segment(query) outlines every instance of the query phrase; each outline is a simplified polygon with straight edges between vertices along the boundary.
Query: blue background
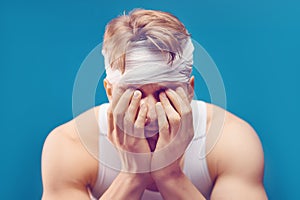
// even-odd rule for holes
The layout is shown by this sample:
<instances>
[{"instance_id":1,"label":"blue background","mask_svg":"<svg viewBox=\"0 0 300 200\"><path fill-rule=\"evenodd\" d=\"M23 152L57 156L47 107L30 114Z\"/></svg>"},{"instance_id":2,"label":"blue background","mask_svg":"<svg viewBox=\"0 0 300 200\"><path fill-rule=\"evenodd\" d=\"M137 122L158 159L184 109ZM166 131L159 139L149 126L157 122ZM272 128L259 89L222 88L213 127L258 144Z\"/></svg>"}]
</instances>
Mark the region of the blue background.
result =
<instances>
[{"instance_id":1,"label":"blue background","mask_svg":"<svg viewBox=\"0 0 300 200\"><path fill-rule=\"evenodd\" d=\"M195 39L203 46L215 61L222 75L225 84L227 96L227 109L251 123L261 138L265 153L265 186L270 199L300 199L299 188L299 141L300 137L299 126L299 71L300 22L299 1L256 0L250 1L229 0L225 1L160 1L156 0L106 1L37 1L0 1L0 70L1 112L0 116L1 132L0 199L40 199L42 191L40 167L40 158L44 139L53 128L72 118L72 90L77 70L85 57L102 39L106 23L123 12L138 7L168 11L174 14L181 19ZM99 87L101 97L97 97L97 103L105 100L102 87Z\"/></svg>"}]
</instances>

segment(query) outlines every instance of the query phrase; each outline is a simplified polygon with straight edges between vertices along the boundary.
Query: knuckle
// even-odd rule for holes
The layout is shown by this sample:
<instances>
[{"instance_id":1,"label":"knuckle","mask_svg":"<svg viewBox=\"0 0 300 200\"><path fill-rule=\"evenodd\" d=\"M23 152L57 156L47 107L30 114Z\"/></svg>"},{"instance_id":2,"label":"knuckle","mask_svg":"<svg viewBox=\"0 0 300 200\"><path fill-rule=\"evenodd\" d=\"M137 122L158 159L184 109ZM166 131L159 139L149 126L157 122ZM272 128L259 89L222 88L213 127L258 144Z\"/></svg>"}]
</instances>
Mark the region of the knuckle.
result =
<instances>
[{"instance_id":1,"label":"knuckle","mask_svg":"<svg viewBox=\"0 0 300 200\"><path fill-rule=\"evenodd\" d=\"M169 129L169 125L166 121L162 126L161 130L162 128L162 131L168 131Z\"/></svg>"},{"instance_id":2,"label":"knuckle","mask_svg":"<svg viewBox=\"0 0 300 200\"><path fill-rule=\"evenodd\" d=\"M127 108L126 114L133 113L134 109L132 105L129 105L128 110Z\"/></svg>"},{"instance_id":3,"label":"knuckle","mask_svg":"<svg viewBox=\"0 0 300 200\"><path fill-rule=\"evenodd\" d=\"M187 111L188 113L192 113L192 108L189 104L187 107Z\"/></svg>"},{"instance_id":4,"label":"knuckle","mask_svg":"<svg viewBox=\"0 0 300 200\"><path fill-rule=\"evenodd\" d=\"M184 109L182 112L183 117L184 116L188 116L188 115L192 114L192 110L190 108L186 108L188 109Z\"/></svg>"},{"instance_id":5,"label":"knuckle","mask_svg":"<svg viewBox=\"0 0 300 200\"><path fill-rule=\"evenodd\" d=\"M165 106L165 110L169 112L172 112L173 108L170 104L169 104Z\"/></svg>"},{"instance_id":6,"label":"knuckle","mask_svg":"<svg viewBox=\"0 0 300 200\"><path fill-rule=\"evenodd\" d=\"M131 126L129 125L125 125L124 128L124 134L132 134L133 131Z\"/></svg>"},{"instance_id":7,"label":"knuckle","mask_svg":"<svg viewBox=\"0 0 300 200\"><path fill-rule=\"evenodd\" d=\"M124 122L126 124L133 124L134 123L132 118L130 117L128 113L126 115L125 113Z\"/></svg>"},{"instance_id":8,"label":"knuckle","mask_svg":"<svg viewBox=\"0 0 300 200\"><path fill-rule=\"evenodd\" d=\"M180 116L178 115L173 115L172 118L171 116L169 120L171 124L179 124L180 122Z\"/></svg>"},{"instance_id":9,"label":"knuckle","mask_svg":"<svg viewBox=\"0 0 300 200\"><path fill-rule=\"evenodd\" d=\"M111 109L107 110L107 115L109 119L112 119L113 117L113 113Z\"/></svg>"},{"instance_id":10,"label":"knuckle","mask_svg":"<svg viewBox=\"0 0 300 200\"><path fill-rule=\"evenodd\" d=\"M112 115L113 113L111 109L108 109L107 111L107 115Z\"/></svg>"},{"instance_id":11,"label":"knuckle","mask_svg":"<svg viewBox=\"0 0 300 200\"><path fill-rule=\"evenodd\" d=\"M119 143L116 137L115 137L111 134L110 133L107 137L110 142L115 146L118 146Z\"/></svg>"},{"instance_id":12,"label":"knuckle","mask_svg":"<svg viewBox=\"0 0 300 200\"><path fill-rule=\"evenodd\" d=\"M146 117L146 113L141 111L139 113L139 118L145 119L144 118Z\"/></svg>"},{"instance_id":13,"label":"knuckle","mask_svg":"<svg viewBox=\"0 0 300 200\"><path fill-rule=\"evenodd\" d=\"M178 133L180 130L180 124L174 124L176 125L172 126L172 132L174 133Z\"/></svg>"},{"instance_id":14,"label":"knuckle","mask_svg":"<svg viewBox=\"0 0 300 200\"><path fill-rule=\"evenodd\" d=\"M134 128L137 130L143 129L144 127L142 123L139 123L138 121L134 124Z\"/></svg>"},{"instance_id":15,"label":"knuckle","mask_svg":"<svg viewBox=\"0 0 300 200\"><path fill-rule=\"evenodd\" d=\"M107 137L109 141L113 143L113 139L112 134L108 134Z\"/></svg>"},{"instance_id":16,"label":"knuckle","mask_svg":"<svg viewBox=\"0 0 300 200\"><path fill-rule=\"evenodd\" d=\"M116 116L120 113L115 109L116 110L112 111L113 116Z\"/></svg>"},{"instance_id":17,"label":"knuckle","mask_svg":"<svg viewBox=\"0 0 300 200\"><path fill-rule=\"evenodd\" d=\"M113 113L113 117L114 115L118 120L122 118L123 118L124 114L120 112L115 110Z\"/></svg>"}]
</instances>

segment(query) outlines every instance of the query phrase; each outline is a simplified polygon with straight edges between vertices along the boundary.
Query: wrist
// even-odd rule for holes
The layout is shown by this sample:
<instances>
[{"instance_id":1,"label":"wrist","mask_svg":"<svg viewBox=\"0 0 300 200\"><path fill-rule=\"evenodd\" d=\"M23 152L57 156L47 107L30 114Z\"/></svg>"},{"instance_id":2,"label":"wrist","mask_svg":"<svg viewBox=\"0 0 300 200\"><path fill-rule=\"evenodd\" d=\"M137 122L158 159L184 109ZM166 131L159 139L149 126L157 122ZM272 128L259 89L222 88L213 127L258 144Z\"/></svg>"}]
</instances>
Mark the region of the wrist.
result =
<instances>
[{"instance_id":1,"label":"wrist","mask_svg":"<svg viewBox=\"0 0 300 200\"><path fill-rule=\"evenodd\" d=\"M180 169L166 170L162 169L157 171L152 172L151 175L153 179L156 183L162 181L164 182L172 180L177 180L184 176L185 176L181 169L179 168Z\"/></svg>"},{"instance_id":2,"label":"wrist","mask_svg":"<svg viewBox=\"0 0 300 200\"><path fill-rule=\"evenodd\" d=\"M151 177L150 173L134 173L120 172L119 177L123 180L125 184L129 184L134 186L134 185L142 188L146 188L149 183L150 183Z\"/></svg>"},{"instance_id":3,"label":"wrist","mask_svg":"<svg viewBox=\"0 0 300 200\"><path fill-rule=\"evenodd\" d=\"M173 172L175 173L161 174L156 174L153 179L155 183L159 189L159 190L163 188L173 188L180 183L184 182L184 180L186 177L184 173L182 172Z\"/></svg>"}]
</instances>

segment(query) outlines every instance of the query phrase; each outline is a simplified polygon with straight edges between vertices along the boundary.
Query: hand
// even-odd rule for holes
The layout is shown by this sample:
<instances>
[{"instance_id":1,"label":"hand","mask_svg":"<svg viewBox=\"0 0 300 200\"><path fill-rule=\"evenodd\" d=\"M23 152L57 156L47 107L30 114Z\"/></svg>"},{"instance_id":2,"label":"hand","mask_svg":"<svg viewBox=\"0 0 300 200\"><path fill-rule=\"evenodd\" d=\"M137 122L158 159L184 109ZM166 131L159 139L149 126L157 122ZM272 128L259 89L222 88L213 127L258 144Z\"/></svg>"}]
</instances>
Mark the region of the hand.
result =
<instances>
[{"instance_id":1,"label":"hand","mask_svg":"<svg viewBox=\"0 0 300 200\"><path fill-rule=\"evenodd\" d=\"M108 110L107 117L108 115L108 139L114 144L118 151L121 159L122 167L122 171L125 172L135 173L148 172L150 171L151 153L148 143L144 135L144 126L146 117L147 109L146 105L140 105L141 95L141 91L135 91L132 89L128 89L125 91L117 88L115 93L113 95L113 99ZM149 177L151 175L148 173Z\"/></svg>"},{"instance_id":2,"label":"hand","mask_svg":"<svg viewBox=\"0 0 300 200\"><path fill-rule=\"evenodd\" d=\"M151 162L151 175L155 181L173 176L177 176L183 174L180 165L180 161L187 147L192 139L194 135L193 122L192 109L188 98L183 89L180 86L176 91L169 89L159 94L160 101L156 105L156 111L158 116L159 134L159 138L157 142L156 148Z\"/></svg>"}]
</instances>

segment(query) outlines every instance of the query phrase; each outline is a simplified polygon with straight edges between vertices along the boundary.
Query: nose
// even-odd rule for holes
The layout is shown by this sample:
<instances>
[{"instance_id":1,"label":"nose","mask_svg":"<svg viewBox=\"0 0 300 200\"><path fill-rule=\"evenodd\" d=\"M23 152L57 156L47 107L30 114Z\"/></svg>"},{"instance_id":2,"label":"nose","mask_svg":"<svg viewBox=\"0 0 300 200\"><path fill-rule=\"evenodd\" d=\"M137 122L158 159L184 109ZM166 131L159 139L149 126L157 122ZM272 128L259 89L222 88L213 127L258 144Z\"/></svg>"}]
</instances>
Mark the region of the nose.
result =
<instances>
[{"instance_id":1,"label":"nose","mask_svg":"<svg viewBox=\"0 0 300 200\"><path fill-rule=\"evenodd\" d=\"M148 95L148 96L142 99L141 102L141 103L145 103L147 105L148 109L146 117L146 121L145 125L155 124L157 121L157 116L155 108L155 104L158 102L156 98L152 95Z\"/></svg>"}]
</instances>

